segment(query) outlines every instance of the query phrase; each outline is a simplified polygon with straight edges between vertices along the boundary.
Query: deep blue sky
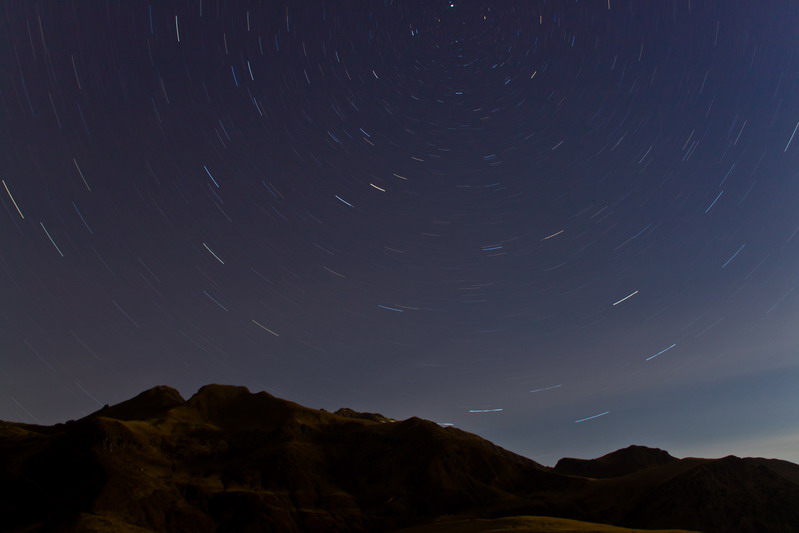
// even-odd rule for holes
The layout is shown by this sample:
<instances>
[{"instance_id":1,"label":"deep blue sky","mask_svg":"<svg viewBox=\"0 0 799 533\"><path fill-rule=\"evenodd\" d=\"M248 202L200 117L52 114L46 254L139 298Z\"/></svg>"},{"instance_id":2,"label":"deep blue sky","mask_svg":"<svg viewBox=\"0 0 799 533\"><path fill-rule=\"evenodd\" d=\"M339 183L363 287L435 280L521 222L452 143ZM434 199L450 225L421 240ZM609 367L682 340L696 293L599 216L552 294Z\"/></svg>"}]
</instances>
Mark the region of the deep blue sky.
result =
<instances>
[{"instance_id":1,"label":"deep blue sky","mask_svg":"<svg viewBox=\"0 0 799 533\"><path fill-rule=\"evenodd\" d=\"M416 415L472 431L548 465L563 456L596 456L633 443L664 447L677 456L766 455L799 461L799 137L799 5L786 1L542 1L275 2L194 0L161 2L33 1L4 3L0 44L0 203L0 419L49 424L80 416L161 383L176 386L186 397L208 382L241 384L317 408L353 407L401 418Z\"/></svg>"}]
</instances>

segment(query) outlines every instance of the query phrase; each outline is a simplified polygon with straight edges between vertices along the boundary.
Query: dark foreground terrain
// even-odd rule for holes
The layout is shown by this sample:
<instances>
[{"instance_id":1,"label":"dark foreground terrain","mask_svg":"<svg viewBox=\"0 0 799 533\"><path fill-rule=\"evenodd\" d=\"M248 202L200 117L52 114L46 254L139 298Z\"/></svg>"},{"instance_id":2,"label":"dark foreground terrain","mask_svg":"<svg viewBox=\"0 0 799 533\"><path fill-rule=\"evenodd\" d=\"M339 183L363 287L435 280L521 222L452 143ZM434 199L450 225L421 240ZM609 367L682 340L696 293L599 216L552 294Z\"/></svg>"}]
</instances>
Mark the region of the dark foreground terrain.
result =
<instances>
[{"instance_id":1,"label":"dark foreground terrain","mask_svg":"<svg viewBox=\"0 0 799 533\"><path fill-rule=\"evenodd\" d=\"M308 408L262 393L252 394L244 387L208 385L186 401L170 387L156 387L117 405L107 407L81 420L50 426L0 422L0 531L171 532L342 532L473 533L485 531L529 531L616 532L648 529L717 532L799 532L799 465L777 460L728 457L720 459L677 459L662 450L633 446L593 460L563 459L552 469L505 450L473 434L417 418L397 422L378 415L344 410L333 413Z\"/></svg>"}]
</instances>

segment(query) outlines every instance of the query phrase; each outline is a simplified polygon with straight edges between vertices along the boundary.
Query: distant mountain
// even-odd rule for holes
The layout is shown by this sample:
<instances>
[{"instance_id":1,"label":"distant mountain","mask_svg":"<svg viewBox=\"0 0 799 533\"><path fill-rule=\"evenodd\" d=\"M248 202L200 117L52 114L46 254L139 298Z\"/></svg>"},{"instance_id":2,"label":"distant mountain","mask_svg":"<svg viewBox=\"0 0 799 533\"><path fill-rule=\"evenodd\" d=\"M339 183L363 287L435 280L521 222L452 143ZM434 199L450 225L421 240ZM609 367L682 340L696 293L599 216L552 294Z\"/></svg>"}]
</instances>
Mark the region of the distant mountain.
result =
<instances>
[{"instance_id":1,"label":"distant mountain","mask_svg":"<svg viewBox=\"0 0 799 533\"><path fill-rule=\"evenodd\" d=\"M609 478L627 475L642 469L654 466L672 463L679 460L663 450L633 445L628 447L605 455L599 458L590 460L570 458L564 458L558 461L554 468L558 473L594 478Z\"/></svg>"},{"instance_id":2,"label":"distant mountain","mask_svg":"<svg viewBox=\"0 0 799 533\"><path fill-rule=\"evenodd\" d=\"M0 422L0 531L165 532L378 532L410 528L414 532L543 531L631 531L606 526L677 528L717 532L799 532L799 466L784 461L761 459L677 459L662 450L633 446L590 461L565 459L552 469L503 449L475 435L417 418L397 422L377 414L340 410L335 413L307 408L263 392L252 394L244 387L207 385L186 401L171 387L155 387L125 402L104 408L80 420L46 427L17 423Z\"/></svg>"}]
</instances>

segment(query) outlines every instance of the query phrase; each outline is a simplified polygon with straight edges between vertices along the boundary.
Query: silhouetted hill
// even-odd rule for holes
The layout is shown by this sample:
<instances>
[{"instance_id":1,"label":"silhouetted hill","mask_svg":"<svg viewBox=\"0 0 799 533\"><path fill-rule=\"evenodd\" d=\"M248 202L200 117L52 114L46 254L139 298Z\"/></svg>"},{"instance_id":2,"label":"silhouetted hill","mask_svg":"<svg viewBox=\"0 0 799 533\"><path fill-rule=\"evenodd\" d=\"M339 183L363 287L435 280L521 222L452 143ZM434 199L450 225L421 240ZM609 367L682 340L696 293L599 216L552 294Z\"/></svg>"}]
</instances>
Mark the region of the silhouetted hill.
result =
<instances>
[{"instance_id":1,"label":"silhouetted hill","mask_svg":"<svg viewBox=\"0 0 799 533\"><path fill-rule=\"evenodd\" d=\"M567 458L560 459L554 468L558 473L594 478L608 478L626 475L645 468L679 461L666 451L659 449L633 445L626 448L612 452L596 459L587 460L583 459Z\"/></svg>"},{"instance_id":2,"label":"silhouetted hill","mask_svg":"<svg viewBox=\"0 0 799 533\"><path fill-rule=\"evenodd\" d=\"M414 526L419 531L481 531L501 527L523 531L619 531L597 523L621 525L641 531L641 527L699 529L706 532L755 531L761 533L799 531L797 464L765 459L675 459L663 451L634 446L591 461L568 460L552 470L497 446L475 435L417 418L397 422L377 414L342 410L338 414L307 408L262 392L253 394L243 387L207 385L186 401L170 387L157 387L114 406L108 406L80 420L48 427L0 422L0 531L172 532L379 532ZM566 518L595 522L581 525Z\"/></svg>"}]
</instances>

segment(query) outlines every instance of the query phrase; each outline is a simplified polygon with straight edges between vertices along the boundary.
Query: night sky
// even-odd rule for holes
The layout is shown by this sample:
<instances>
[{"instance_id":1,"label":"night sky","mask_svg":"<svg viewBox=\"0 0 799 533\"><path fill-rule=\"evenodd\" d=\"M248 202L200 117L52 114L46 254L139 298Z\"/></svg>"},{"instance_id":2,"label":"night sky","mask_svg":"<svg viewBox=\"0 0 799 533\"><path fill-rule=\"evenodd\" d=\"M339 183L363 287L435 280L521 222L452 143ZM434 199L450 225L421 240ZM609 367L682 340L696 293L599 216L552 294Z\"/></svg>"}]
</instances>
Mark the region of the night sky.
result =
<instances>
[{"instance_id":1,"label":"night sky","mask_svg":"<svg viewBox=\"0 0 799 533\"><path fill-rule=\"evenodd\" d=\"M564 456L594 457L633 443L664 448L678 456L752 455L799 459L799 137L799 4L782 1L643 0L455 2L432 0L333 2L27 0L2 2L0 52L0 419L48 424L74 419L159 384L173 385L187 397L206 382L239 384L317 408L351 407L400 419L415 415L462 428L547 465Z\"/></svg>"}]
</instances>

